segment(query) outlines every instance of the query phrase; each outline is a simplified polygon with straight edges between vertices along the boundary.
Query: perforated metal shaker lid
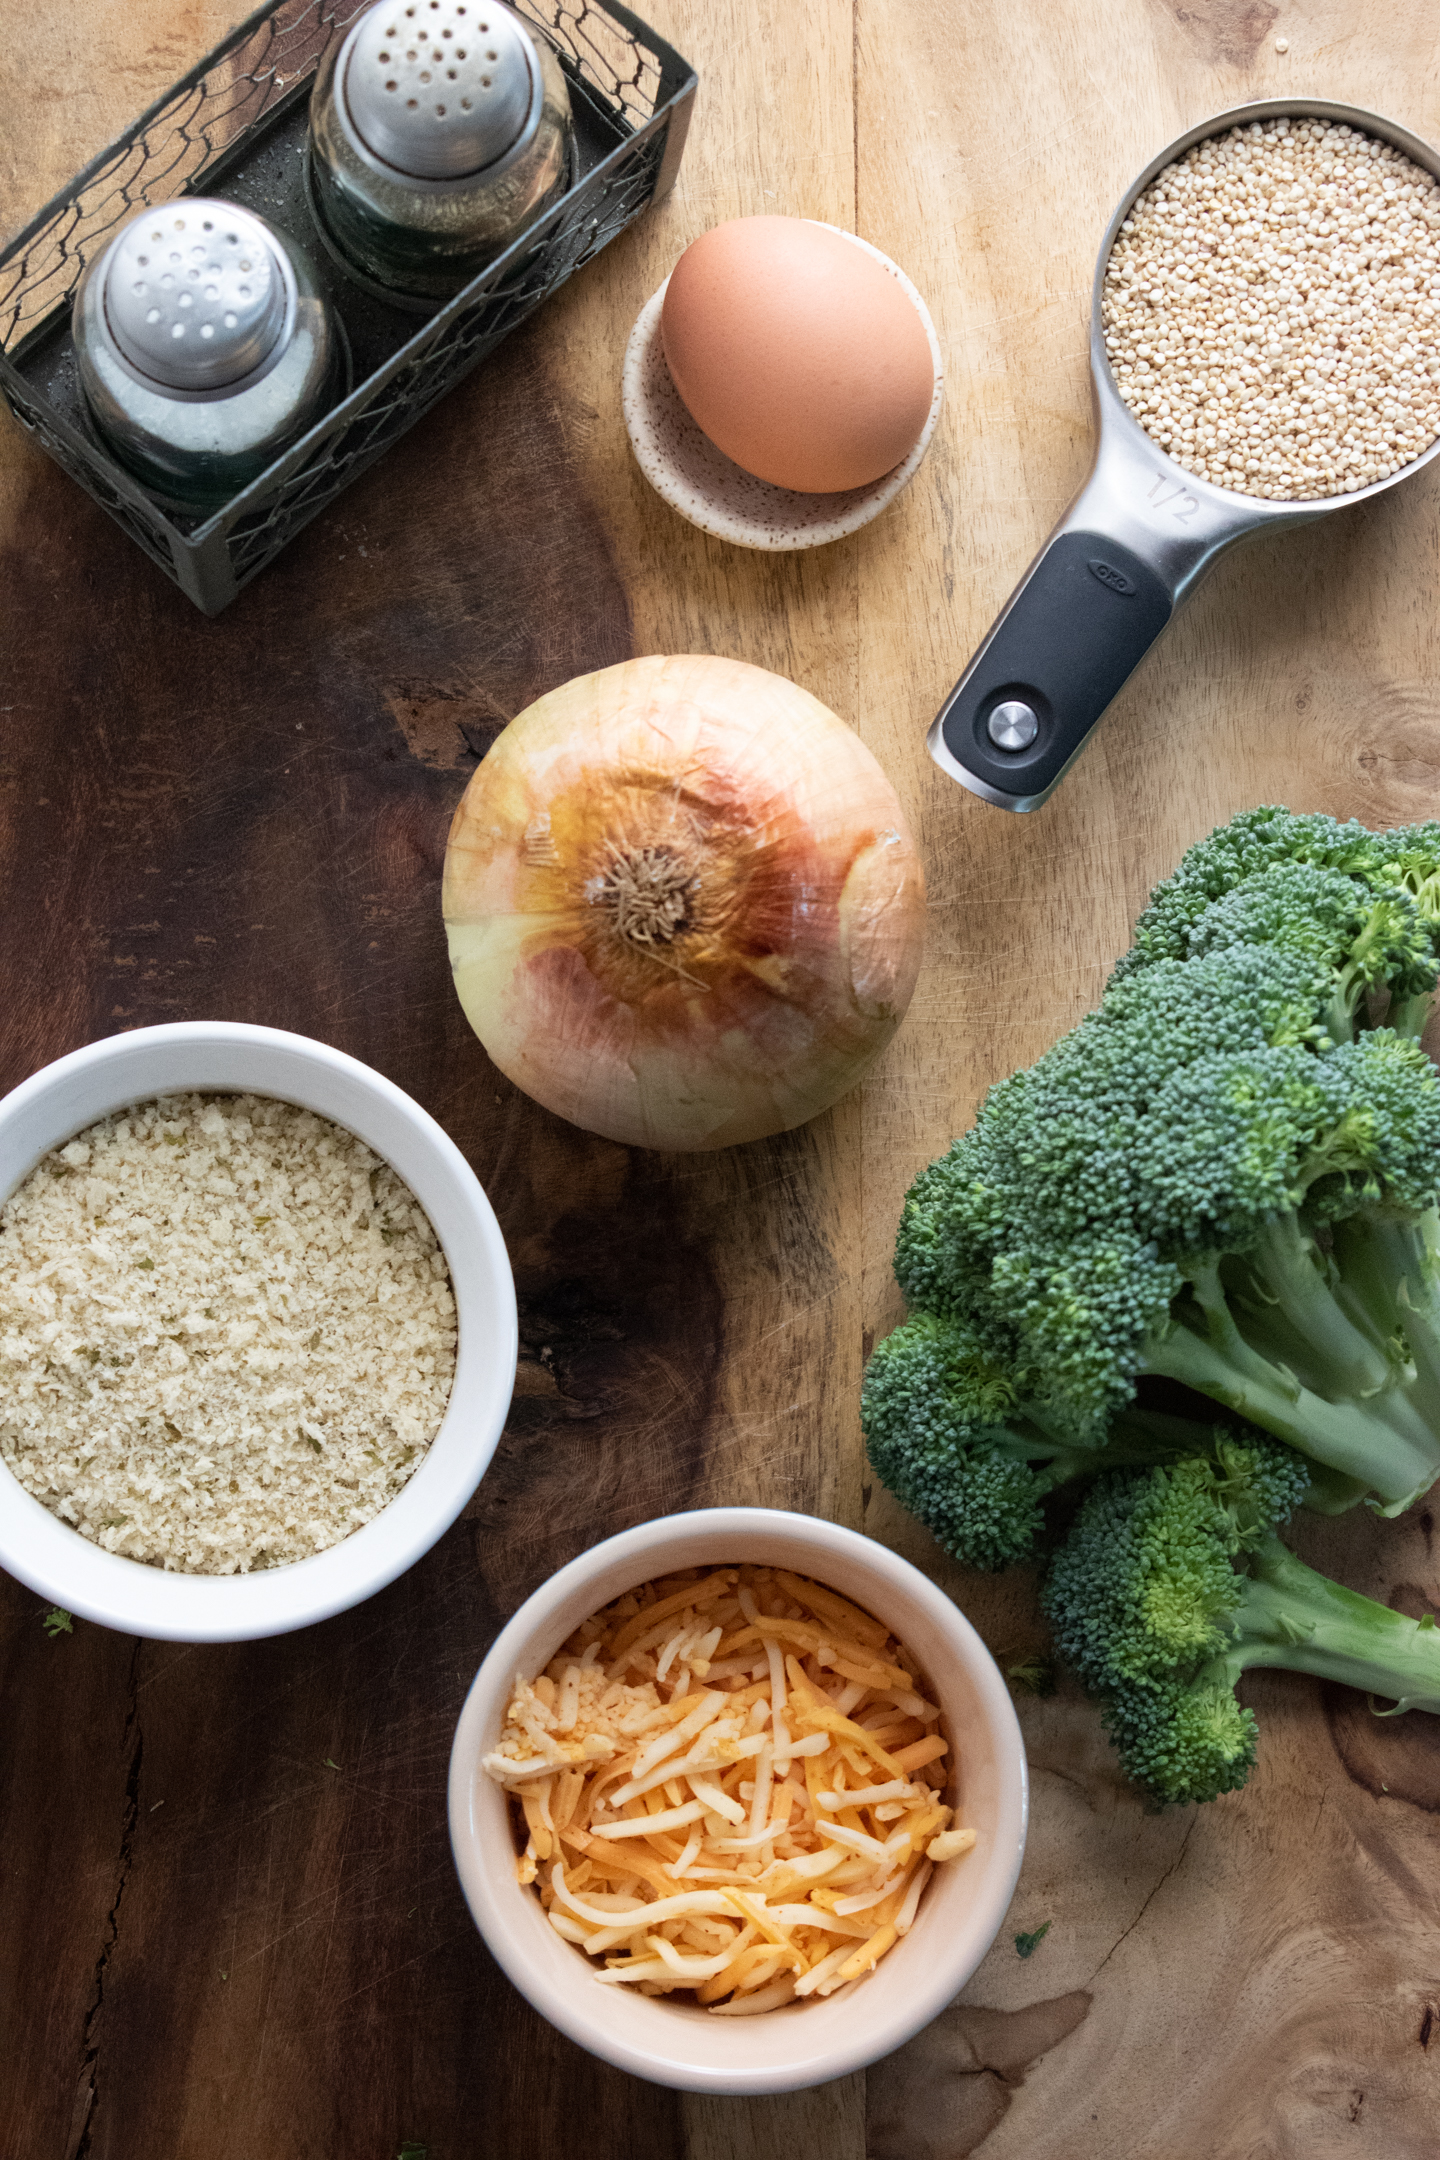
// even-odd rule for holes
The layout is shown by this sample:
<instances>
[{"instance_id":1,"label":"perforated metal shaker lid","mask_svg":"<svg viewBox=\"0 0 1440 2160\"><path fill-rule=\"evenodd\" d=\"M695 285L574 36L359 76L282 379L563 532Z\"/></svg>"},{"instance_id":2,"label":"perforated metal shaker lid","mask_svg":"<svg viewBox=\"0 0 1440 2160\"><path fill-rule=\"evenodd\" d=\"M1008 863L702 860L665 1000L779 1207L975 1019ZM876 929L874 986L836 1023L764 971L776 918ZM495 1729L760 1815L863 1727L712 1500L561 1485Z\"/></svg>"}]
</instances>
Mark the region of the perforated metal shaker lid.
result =
<instances>
[{"instance_id":1,"label":"perforated metal shaker lid","mask_svg":"<svg viewBox=\"0 0 1440 2160\"><path fill-rule=\"evenodd\" d=\"M117 347L134 368L167 389L194 391L224 387L251 373L270 354L284 329L286 286L267 231L253 216L227 202L197 198L167 204L132 220L111 252L103 290L104 313Z\"/></svg>"},{"instance_id":2,"label":"perforated metal shaker lid","mask_svg":"<svg viewBox=\"0 0 1440 2160\"><path fill-rule=\"evenodd\" d=\"M524 133L532 104L535 64L531 42L510 9L487 0L381 0L361 19L351 39L339 90L357 134L374 155L406 175L427 179L451 179L477 172L504 156Z\"/></svg>"}]
</instances>

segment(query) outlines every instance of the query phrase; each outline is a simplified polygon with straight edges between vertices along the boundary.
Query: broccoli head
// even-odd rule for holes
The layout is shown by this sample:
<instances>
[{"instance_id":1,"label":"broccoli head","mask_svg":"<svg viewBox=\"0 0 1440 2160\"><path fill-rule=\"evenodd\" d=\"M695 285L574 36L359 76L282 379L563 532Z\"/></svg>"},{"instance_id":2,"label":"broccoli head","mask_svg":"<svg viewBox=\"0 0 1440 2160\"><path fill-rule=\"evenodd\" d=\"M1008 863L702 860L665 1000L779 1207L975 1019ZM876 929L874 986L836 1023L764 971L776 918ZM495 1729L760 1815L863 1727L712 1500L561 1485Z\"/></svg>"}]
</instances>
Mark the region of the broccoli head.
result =
<instances>
[{"instance_id":1,"label":"broccoli head","mask_svg":"<svg viewBox=\"0 0 1440 2160\"><path fill-rule=\"evenodd\" d=\"M1204 1801L1243 1785L1256 1756L1257 1721L1233 1693L1241 1673L1253 1666L1274 1666L1330 1678L1413 1707L1440 1713L1440 1636L1429 1619L1417 1622L1331 1582L1290 1553L1275 1533L1305 1496L1310 1466L1293 1451L1261 1435L1217 1429L1206 1451L1168 1466L1111 1472L1095 1480L1049 1570L1042 1596L1062 1654L1104 1706L1105 1721L1128 1773L1158 1802Z\"/></svg>"},{"instance_id":2,"label":"broccoli head","mask_svg":"<svg viewBox=\"0 0 1440 2160\"><path fill-rule=\"evenodd\" d=\"M1371 1024L1371 992L1411 1009L1431 995L1431 867L1440 859L1440 826L1387 835L1275 811L1251 813L1192 852L1143 918L1135 963L1119 970L1099 1007L1034 1064L993 1087L974 1126L914 1183L902 1216L894 1265L912 1312L902 1343L877 1350L867 1387L866 1431L876 1469L961 1556L994 1565L1033 1544L1045 1493L1104 1450L1142 1385L1176 1386L1220 1404L1310 1457L1313 1505L1338 1508L1364 1497L1396 1513L1440 1477L1440 1082L1412 1033ZM983 1483L986 1510L1016 1527L971 1535Z\"/></svg>"},{"instance_id":3,"label":"broccoli head","mask_svg":"<svg viewBox=\"0 0 1440 2160\"><path fill-rule=\"evenodd\" d=\"M1319 1054L1301 955L1241 946L1186 962L1162 961L1115 987L1100 1008L1035 1064L992 1089L974 1129L917 1183L902 1218L895 1269L913 1305L965 1323L988 1370L1045 1430L1075 1446L1097 1449L1143 1373L1158 1374L1209 1395L1393 1504L1404 1504L1440 1474L1440 1343L1435 1196L1440 1170L1440 1084L1418 1044L1381 1029Z\"/></svg>"}]
</instances>

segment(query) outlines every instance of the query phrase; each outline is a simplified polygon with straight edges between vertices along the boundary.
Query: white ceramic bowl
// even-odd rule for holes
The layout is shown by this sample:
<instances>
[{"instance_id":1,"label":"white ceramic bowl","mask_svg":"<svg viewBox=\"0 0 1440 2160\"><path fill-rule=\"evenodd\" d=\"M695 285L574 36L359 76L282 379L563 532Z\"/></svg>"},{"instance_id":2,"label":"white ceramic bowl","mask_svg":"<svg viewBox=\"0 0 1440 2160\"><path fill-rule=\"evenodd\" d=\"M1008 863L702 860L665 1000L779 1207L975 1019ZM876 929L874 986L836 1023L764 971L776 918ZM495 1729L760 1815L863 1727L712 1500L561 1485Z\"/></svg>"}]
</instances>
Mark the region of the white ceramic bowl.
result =
<instances>
[{"instance_id":1,"label":"white ceramic bowl","mask_svg":"<svg viewBox=\"0 0 1440 2160\"><path fill-rule=\"evenodd\" d=\"M1005 1683L979 1636L951 1601L910 1564L868 1538L814 1517L764 1509L724 1508L666 1517L611 1538L568 1564L526 1602L499 1636L471 1687L457 1729L450 1765L449 1808L452 1844L464 1893L485 1942L515 1985L544 2016L577 2043L624 2070L666 2086L717 2094L762 2094L796 2090L838 2078L893 2051L939 2014L973 1973L1001 1926L1017 1880L1025 1841L1028 1791L1023 1741ZM735 1562L784 1565L842 1593L884 1621L914 1654L935 1692L958 1765L958 1819L978 1831L972 1853L934 1871L912 1929L866 1980L832 1999L808 2001L744 2019L712 2016L698 2006L601 1985L585 1955L551 1929L534 1890L519 1885L506 1795L478 1766L498 1740L515 1674L534 1677L582 1620L625 1591L680 1568Z\"/></svg>"},{"instance_id":2,"label":"white ceramic bowl","mask_svg":"<svg viewBox=\"0 0 1440 2160\"><path fill-rule=\"evenodd\" d=\"M0 1566L69 1612L131 1634L191 1642L233 1641L284 1633L351 1607L391 1582L434 1544L469 1499L494 1452L512 1396L517 1356L517 1320L513 1281L501 1232L473 1170L439 1125L398 1087L360 1062L324 1044L292 1033L239 1023L191 1022L134 1030L85 1047L42 1069L0 1101L0 1205L46 1153L109 1112L155 1096L185 1091L252 1092L308 1107L355 1134L394 1168L422 1204L445 1252L457 1305L458 1345L455 1379L443 1423L422 1463L398 1495L371 1522L319 1555L245 1575L211 1576L172 1572L107 1552L49 1513L0 1463Z\"/></svg>"},{"instance_id":3,"label":"white ceramic bowl","mask_svg":"<svg viewBox=\"0 0 1440 2160\"><path fill-rule=\"evenodd\" d=\"M631 445L642 472L662 499L693 525L719 539L761 551L792 551L830 544L859 530L882 512L910 483L928 451L943 401L944 367L935 327L921 295L903 271L872 244L840 228L826 226L875 259L900 285L918 312L930 347L933 370L932 399L922 432L907 456L893 470L865 486L832 493L810 493L785 489L746 472L704 435L681 400L664 357L660 320L668 278L646 304L633 327L622 365L622 408Z\"/></svg>"}]
</instances>

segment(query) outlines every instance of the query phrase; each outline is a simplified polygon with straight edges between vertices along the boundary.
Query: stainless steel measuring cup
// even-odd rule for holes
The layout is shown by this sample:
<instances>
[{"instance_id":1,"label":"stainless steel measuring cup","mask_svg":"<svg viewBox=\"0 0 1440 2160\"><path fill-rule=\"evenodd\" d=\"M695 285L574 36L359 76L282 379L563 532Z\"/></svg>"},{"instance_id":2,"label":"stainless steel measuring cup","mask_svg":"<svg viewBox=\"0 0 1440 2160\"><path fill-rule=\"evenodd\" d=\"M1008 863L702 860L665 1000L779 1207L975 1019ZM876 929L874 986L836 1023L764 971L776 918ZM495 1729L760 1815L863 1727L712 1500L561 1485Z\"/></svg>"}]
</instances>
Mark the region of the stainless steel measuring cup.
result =
<instances>
[{"instance_id":1,"label":"stainless steel measuring cup","mask_svg":"<svg viewBox=\"0 0 1440 2160\"><path fill-rule=\"evenodd\" d=\"M1099 249L1092 294L1090 363L1097 430L1095 457L1089 476L1027 571L934 721L927 739L932 757L953 779L994 805L1022 813L1044 804L1118 692L1184 601L1223 552L1247 537L1304 524L1393 487L1416 473L1440 452L1440 440L1394 475L1351 493L1312 500L1270 501L1217 487L1180 467L1147 433L1120 397L1106 354L1101 315L1104 273L1119 226L1152 180L1193 145L1237 126L1277 117L1318 118L1343 124L1393 145L1416 164L1440 179L1440 154L1401 126L1364 110L1316 98L1257 101L1220 113L1178 136L1145 167L1116 208Z\"/></svg>"}]
</instances>

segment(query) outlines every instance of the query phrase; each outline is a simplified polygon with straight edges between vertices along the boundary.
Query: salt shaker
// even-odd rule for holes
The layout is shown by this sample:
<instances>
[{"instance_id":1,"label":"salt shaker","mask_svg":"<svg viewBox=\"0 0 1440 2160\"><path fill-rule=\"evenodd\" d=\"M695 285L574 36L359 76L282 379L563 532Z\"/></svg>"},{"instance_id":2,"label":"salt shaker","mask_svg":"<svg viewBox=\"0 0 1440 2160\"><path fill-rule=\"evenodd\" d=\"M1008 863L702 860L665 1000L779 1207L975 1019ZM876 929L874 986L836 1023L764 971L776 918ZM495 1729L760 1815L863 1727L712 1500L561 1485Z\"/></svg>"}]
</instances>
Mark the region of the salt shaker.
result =
<instances>
[{"instance_id":1,"label":"salt shaker","mask_svg":"<svg viewBox=\"0 0 1440 2160\"><path fill-rule=\"evenodd\" d=\"M352 274L412 306L434 306L451 296L505 249L567 189L572 175L574 133L568 92L557 58L548 43L500 0L377 0L326 55L319 68L310 106L309 168L316 223L332 251Z\"/></svg>"},{"instance_id":2,"label":"salt shaker","mask_svg":"<svg viewBox=\"0 0 1440 2160\"><path fill-rule=\"evenodd\" d=\"M312 425L349 376L344 344L303 252L257 215L222 200L188 198L137 212L82 275L73 301L72 328L80 378L91 417L118 459L155 492L189 510L215 508L248 484Z\"/></svg>"}]
</instances>

